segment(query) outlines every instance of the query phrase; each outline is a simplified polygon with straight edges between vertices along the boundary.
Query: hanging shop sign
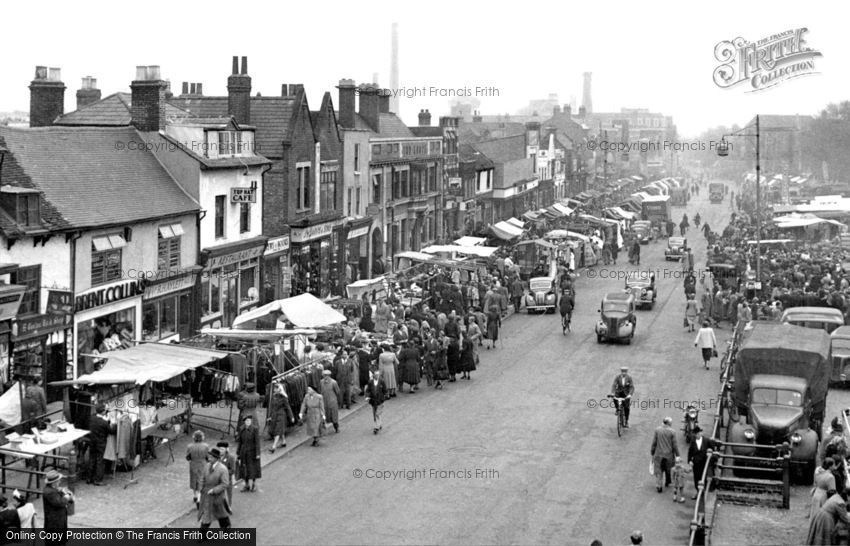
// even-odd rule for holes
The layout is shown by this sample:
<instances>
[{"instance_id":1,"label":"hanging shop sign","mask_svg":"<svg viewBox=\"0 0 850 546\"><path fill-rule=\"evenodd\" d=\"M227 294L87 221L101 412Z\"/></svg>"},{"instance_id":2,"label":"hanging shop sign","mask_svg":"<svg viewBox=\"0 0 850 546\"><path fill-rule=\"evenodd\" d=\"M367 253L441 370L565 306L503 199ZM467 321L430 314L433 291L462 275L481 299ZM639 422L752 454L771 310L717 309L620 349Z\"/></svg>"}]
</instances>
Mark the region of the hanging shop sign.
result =
<instances>
[{"instance_id":1,"label":"hanging shop sign","mask_svg":"<svg viewBox=\"0 0 850 546\"><path fill-rule=\"evenodd\" d=\"M358 228L350 231L347 236L348 240L357 238L362 236L368 234L370 227L365 225L364 227Z\"/></svg>"},{"instance_id":2,"label":"hanging shop sign","mask_svg":"<svg viewBox=\"0 0 850 546\"><path fill-rule=\"evenodd\" d=\"M336 222L329 222L304 228L293 228L291 232L291 241L294 243L301 243L325 237L330 235L335 227L340 223Z\"/></svg>"},{"instance_id":3,"label":"hanging shop sign","mask_svg":"<svg viewBox=\"0 0 850 546\"><path fill-rule=\"evenodd\" d=\"M230 199L231 203L256 203L256 190L251 188L233 187L230 190Z\"/></svg>"},{"instance_id":4,"label":"hanging shop sign","mask_svg":"<svg viewBox=\"0 0 850 546\"><path fill-rule=\"evenodd\" d=\"M265 245L242 250L238 252L223 255L210 258L206 269L213 269L251 259L256 258L262 255Z\"/></svg>"},{"instance_id":5,"label":"hanging shop sign","mask_svg":"<svg viewBox=\"0 0 850 546\"><path fill-rule=\"evenodd\" d=\"M264 254L266 256L289 250L290 244L290 238L288 235L270 239L268 242Z\"/></svg>"},{"instance_id":6,"label":"hanging shop sign","mask_svg":"<svg viewBox=\"0 0 850 546\"><path fill-rule=\"evenodd\" d=\"M88 293L80 295L75 298L75 311L79 312L134 297L143 295L146 285L146 280L143 278L92 291Z\"/></svg>"},{"instance_id":7,"label":"hanging shop sign","mask_svg":"<svg viewBox=\"0 0 850 546\"><path fill-rule=\"evenodd\" d=\"M69 327L72 323L72 316L69 314L62 315L52 314L43 314L25 318L19 318L13 326L13 335L17 340L38 337Z\"/></svg>"},{"instance_id":8,"label":"hanging shop sign","mask_svg":"<svg viewBox=\"0 0 850 546\"><path fill-rule=\"evenodd\" d=\"M25 291L25 287L20 285L7 285L5 286L0 286L0 321L11 319L17 314L19 306Z\"/></svg>"},{"instance_id":9,"label":"hanging shop sign","mask_svg":"<svg viewBox=\"0 0 850 546\"><path fill-rule=\"evenodd\" d=\"M144 293L144 297L149 300L171 293L192 288L195 284L196 276L193 272L192 274L188 274L159 283L147 287Z\"/></svg>"},{"instance_id":10,"label":"hanging shop sign","mask_svg":"<svg viewBox=\"0 0 850 546\"><path fill-rule=\"evenodd\" d=\"M47 313L54 315L68 315L73 313L74 307L74 301L73 292L56 290L48 290L47 307Z\"/></svg>"}]
</instances>

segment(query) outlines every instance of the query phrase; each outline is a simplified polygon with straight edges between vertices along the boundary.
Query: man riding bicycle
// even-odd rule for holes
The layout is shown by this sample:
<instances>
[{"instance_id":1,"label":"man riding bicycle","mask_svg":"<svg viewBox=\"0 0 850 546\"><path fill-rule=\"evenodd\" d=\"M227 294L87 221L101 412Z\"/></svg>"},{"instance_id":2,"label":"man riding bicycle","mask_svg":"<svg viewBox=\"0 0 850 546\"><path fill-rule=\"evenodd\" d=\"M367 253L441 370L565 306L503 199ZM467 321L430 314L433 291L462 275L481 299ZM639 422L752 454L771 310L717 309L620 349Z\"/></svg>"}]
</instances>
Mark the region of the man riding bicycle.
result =
<instances>
[{"instance_id":1,"label":"man riding bicycle","mask_svg":"<svg viewBox=\"0 0 850 546\"><path fill-rule=\"evenodd\" d=\"M559 304L559 309L562 320L562 324L565 330L571 330L570 324L571 320L571 316L574 306L574 296L571 290L566 290L566 289L561 292Z\"/></svg>"},{"instance_id":2,"label":"man riding bicycle","mask_svg":"<svg viewBox=\"0 0 850 546\"><path fill-rule=\"evenodd\" d=\"M614 397L615 409L620 407L620 399L624 399L622 407L624 422L624 427L628 428L629 415L630 411L630 399L634 391L634 386L632 378L628 373L628 367L622 366L618 375L614 379L611 390Z\"/></svg>"}]
</instances>

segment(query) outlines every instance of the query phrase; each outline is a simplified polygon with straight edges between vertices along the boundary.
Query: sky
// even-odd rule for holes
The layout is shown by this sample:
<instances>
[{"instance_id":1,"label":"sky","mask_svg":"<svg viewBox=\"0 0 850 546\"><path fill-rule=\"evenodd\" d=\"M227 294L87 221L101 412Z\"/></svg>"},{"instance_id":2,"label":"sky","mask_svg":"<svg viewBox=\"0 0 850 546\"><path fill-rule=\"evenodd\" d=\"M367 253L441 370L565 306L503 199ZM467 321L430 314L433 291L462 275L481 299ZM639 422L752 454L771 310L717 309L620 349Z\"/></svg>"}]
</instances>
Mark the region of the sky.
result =
<instances>
[{"instance_id":1,"label":"sky","mask_svg":"<svg viewBox=\"0 0 850 546\"><path fill-rule=\"evenodd\" d=\"M428 108L434 117L448 114L448 98L438 95L452 89L496 88L478 97L482 114L514 113L533 99L542 99L555 92L561 103L568 103L572 94L581 103L583 72L592 72L593 110L598 112L640 107L672 116L680 135L688 138L716 125L744 124L756 114L816 114L828 103L850 98L850 48L846 23L850 5L837 2L617 2L484 2L435 0L415 3L329 0L318 2L165 2L151 0L119 6L109 2L37 3L15 2L4 6L2 73L0 111L29 110L29 86L37 65L62 68L66 112L75 109L75 93L83 76L94 75L104 95L128 90L137 65L158 65L177 93L182 81L203 83L204 95L225 95L232 55L248 56L253 93L279 95L281 83L304 83L310 107L317 110L326 91L337 101L337 82L344 77L370 83L376 72L380 84L389 87L391 25L399 24L399 87L425 88L424 96L400 100L400 117L415 126L419 109ZM823 55L815 59L815 74L792 79L760 92L747 92L749 83L723 90L713 82L713 71L721 64L713 55L717 43L739 37L754 42L784 31L807 27L806 44Z\"/></svg>"}]
</instances>

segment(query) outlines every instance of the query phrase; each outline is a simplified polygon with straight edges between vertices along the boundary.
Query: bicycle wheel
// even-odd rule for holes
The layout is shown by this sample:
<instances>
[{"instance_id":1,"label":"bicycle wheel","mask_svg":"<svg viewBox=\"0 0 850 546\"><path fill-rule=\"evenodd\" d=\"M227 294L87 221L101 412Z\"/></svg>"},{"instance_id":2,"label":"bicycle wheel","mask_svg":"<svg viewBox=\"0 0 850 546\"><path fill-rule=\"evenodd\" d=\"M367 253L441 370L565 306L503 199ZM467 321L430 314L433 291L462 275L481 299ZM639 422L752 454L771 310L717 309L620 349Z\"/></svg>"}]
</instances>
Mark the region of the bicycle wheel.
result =
<instances>
[{"instance_id":1,"label":"bicycle wheel","mask_svg":"<svg viewBox=\"0 0 850 546\"><path fill-rule=\"evenodd\" d=\"M618 437L621 437L622 433L622 414L623 416L622 410L618 410L617 413L617 431Z\"/></svg>"},{"instance_id":2,"label":"bicycle wheel","mask_svg":"<svg viewBox=\"0 0 850 546\"><path fill-rule=\"evenodd\" d=\"M567 324L566 316L562 316L562 334L566 336Z\"/></svg>"}]
</instances>

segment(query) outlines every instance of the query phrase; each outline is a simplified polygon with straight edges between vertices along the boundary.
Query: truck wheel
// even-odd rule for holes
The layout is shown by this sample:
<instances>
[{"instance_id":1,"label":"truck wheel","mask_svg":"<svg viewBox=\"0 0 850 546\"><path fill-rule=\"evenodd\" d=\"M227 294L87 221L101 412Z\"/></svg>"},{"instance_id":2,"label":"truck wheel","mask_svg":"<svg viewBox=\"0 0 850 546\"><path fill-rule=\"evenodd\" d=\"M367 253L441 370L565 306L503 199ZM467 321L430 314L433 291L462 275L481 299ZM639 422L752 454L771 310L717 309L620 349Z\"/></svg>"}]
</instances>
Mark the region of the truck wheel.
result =
<instances>
[{"instance_id":1,"label":"truck wheel","mask_svg":"<svg viewBox=\"0 0 850 546\"><path fill-rule=\"evenodd\" d=\"M603 336L598 334L597 335L597 342L601 344L603 341Z\"/></svg>"},{"instance_id":2,"label":"truck wheel","mask_svg":"<svg viewBox=\"0 0 850 546\"><path fill-rule=\"evenodd\" d=\"M629 337L625 339L625 343L626 345L630 345L631 343L632 336Z\"/></svg>"}]
</instances>

